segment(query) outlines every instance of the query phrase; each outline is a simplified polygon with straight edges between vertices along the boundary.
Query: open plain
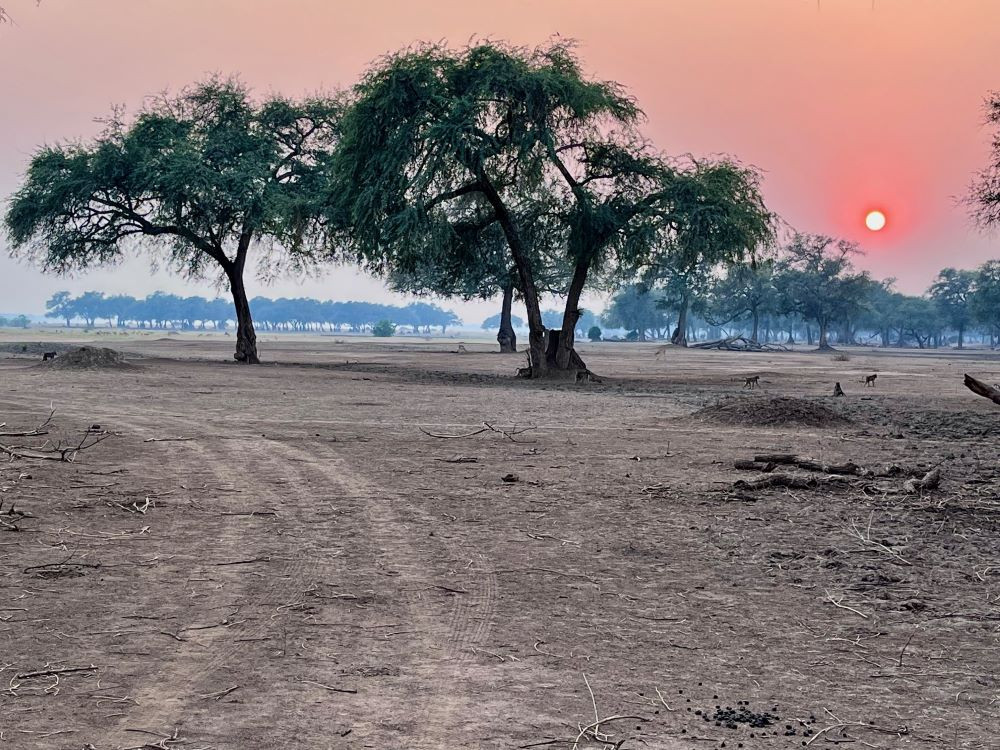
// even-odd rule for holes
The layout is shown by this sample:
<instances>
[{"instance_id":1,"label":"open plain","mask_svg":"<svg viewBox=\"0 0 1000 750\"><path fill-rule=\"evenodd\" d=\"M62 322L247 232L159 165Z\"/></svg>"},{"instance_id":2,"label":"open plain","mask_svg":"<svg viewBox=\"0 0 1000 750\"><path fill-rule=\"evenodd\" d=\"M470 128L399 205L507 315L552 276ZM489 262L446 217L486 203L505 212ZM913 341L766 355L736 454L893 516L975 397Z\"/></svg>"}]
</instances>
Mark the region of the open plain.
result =
<instances>
[{"instance_id":1,"label":"open plain","mask_svg":"<svg viewBox=\"0 0 1000 750\"><path fill-rule=\"evenodd\" d=\"M129 368L59 369L17 342L0 355L0 430L28 430L56 409L45 436L0 438L4 445L72 444L86 431L106 439L67 462L4 457L0 472L0 749L202 749L663 748L997 748L1000 744L1000 409L962 387L963 371L992 383L1000 380L997 354L848 349L847 361L812 352L749 354L672 349L640 344L583 345L580 353L603 383L534 383L512 377L524 356L493 354L484 342L456 354L456 342L289 337L262 341L262 367L231 363L231 339L183 336L97 342L126 352ZM733 467L762 454L795 454L819 465L758 462L758 470ZM800 478L796 486L752 484L775 474ZM918 482L937 467L941 484L924 490ZM600 718L599 743L581 732ZM762 387L747 391L742 378L756 374ZM829 396L839 380L847 397ZM878 372L874 389L860 381Z\"/></svg>"}]
</instances>

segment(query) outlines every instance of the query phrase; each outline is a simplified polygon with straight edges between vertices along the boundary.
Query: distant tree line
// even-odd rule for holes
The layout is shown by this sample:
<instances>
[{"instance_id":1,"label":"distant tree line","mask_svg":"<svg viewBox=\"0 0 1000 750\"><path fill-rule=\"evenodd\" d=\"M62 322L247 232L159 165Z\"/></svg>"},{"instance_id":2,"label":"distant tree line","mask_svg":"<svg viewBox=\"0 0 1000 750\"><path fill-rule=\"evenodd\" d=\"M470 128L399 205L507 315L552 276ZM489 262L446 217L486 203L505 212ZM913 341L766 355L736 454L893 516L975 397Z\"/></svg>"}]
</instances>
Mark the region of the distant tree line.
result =
<instances>
[{"instance_id":1,"label":"distant tree line","mask_svg":"<svg viewBox=\"0 0 1000 750\"><path fill-rule=\"evenodd\" d=\"M87 292L75 297L65 290L52 296L46 304L47 317L61 319L67 327L78 321L91 328L100 324L113 328L143 328L189 330L225 330L233 320L233 303L223 299L208 299L196 296L183 297L158 291L141 299L125 295L107 295L97 292ZM262 328L271 331L342 331L361 332L370 331L381 321L409 328L414 332L430 333L434 328L446 333L448 327L462 323L455 313L433 304L418 302L402 306L353 301L325 301L309 298L271 298L258 296L249 301L254 317Z\"/></svg>"},{"instance_id":2,"label":"distant tree line","mask_svg":"<svg viewBox=\"0 0 1000 750\"><path fill-rule=\"evenodd\" d=\"M827 237L798 234L770 257L753 264L736 264L687 278L679 285L674 277L665 281L643 277L617 290L601 320L607 326L627 329L632 339L711 339L740 334L756 342L806 343L825 350L835 343L927 348L953 344L962 349L972 335L991 346L1000 345L1000 260L988 261L975 270L942 269L924 295L907 295L894 290L895 279L876 280L854 267L852 258L861 251L853 244ZM684 307L688 310L683 337L678 333Z\"/></svg>"},{"instance_id":3,"label":"distant tree line","mask_svg":"<svg viewBox=\"0 0 1000 750\"><path fill-rule=\"evenodd\" d=\"M30 325L30 320L24 313L13 317L0 316L0 328L28 328Z\"/></svg>"},{"instance_id":4,"label":"distant tree line","mask_svg":"<svg viewBox=\"0 0 1000 750\"><path fill-rule=\"evenodd\" d=\"M590 310L581 309L579 318L576 323L575 329L577 336L582 336L593 326L599 322L599 316ZM562 323L563 312L555 309L546 309L541 312L543 323L549 328L559 327ZM482 329L486 330L499 328L503 322L502 317L504 313L499 313L485 319L482 324ZM514 328L526 328L526 321L517 315L510 315L507 321Z\"/></svg>"}]
</instances>

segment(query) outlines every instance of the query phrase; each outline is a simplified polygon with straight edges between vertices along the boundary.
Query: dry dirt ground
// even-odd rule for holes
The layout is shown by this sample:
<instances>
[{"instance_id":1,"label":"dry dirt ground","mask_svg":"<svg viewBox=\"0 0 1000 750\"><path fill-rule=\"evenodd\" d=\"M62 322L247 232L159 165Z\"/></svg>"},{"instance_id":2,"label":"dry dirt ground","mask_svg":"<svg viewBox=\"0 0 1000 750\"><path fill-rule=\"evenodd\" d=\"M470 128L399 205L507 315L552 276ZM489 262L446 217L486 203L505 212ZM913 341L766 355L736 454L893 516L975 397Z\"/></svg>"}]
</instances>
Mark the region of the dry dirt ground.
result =
<instances>
[{"instance_id":1,"label":"dry dirt ground","mask_svg":"<svg viewBox=\"0 0 1000 750\"><path fill-rule=\"evenodd\" d=\"M8 446L75 440L86 429L110 437L70 462L17 459L0 466L0 748L340 749L535 748L696 748L1000 748L1000 409L961 387L962 372L1000 381L1000 359L988 353L851 351L849 362L814 353L753 354L668 350L658 359L653 345L584 345L582 354L604 383L544 385L511 378L523 357L492 354L484 343L455 354L456 342L362 342L329 337L265 342L260 368L230 363L232 339L178 338L108 343L130 353L131 368L79 371L39 366L34 350L0 354L0 432L29 427L57 408L48 436L0 438ZM778 466L817 483L802 488L738 489L733 482L765 476L733 468L733 461L788 451L824 462L853 462L874 474L839 476ZM767 409L775 396L824 405L844 419L816 425L782 424ZM940 488L906 495L903 482L938 465L944 473ZM695 411L737 398L725 422L696 416ZM430 436L475 432L486 422L503 429L451 439ZM760 373L762 388L749 393L740 379ZM847 398L830 398L834 380L842 382ZM876 389L858 381L877 371Z\"/></svg>"}]
</instances>

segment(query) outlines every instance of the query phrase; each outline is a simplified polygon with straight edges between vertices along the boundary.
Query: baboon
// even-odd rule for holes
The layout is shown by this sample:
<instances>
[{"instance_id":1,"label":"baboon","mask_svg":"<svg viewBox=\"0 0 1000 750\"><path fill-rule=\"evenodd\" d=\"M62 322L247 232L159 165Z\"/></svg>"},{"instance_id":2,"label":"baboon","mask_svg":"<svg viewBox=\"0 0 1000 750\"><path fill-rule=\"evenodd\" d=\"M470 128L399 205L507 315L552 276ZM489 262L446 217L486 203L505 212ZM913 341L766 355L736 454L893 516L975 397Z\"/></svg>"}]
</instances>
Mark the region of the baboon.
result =
<instances>
[{"instance_id":1,"label":"baboon","mask_svg":"<svg viewBox=\"0 0 1000 750\"><path fill-rule=\"evenodd\" d=\"M871 375L865 376L864 382L866 387L875 387L876 383L876 380L878 376L876 373Z\"/></svg>"},{"instance_id":2,"label":"baboon","mask_svg":"<svg viewBox=\"0 0 1000 750\"><path fill-rule=\"evenodd\" d=\"M50 352L43 352L43 362L55 359L57 355L57 352L54 351Z\"/></svg>"},{"instance_id":3,"label":"baboon","mask_svg":"<svg viewBox=\"0 0 1000 750\"><path fill-rule=\"evenodd\" d=\"M654 360L659 360L663 358L667 350L667 346L660 346L656 351L654 355Z\"/></svg>"},{"instance_id":4,"label":"baboon","mask_svg":"<svg viewBox=\"0 0 1000 750\"><path fill-rule=\"evenodd\" d=\"M759 385L760 375L756 375L754 376L745 378L743 388L747 388L752 390Z\"/></svg>"},{"instance_id":5,"label":"baboon","mask_svg":"<svg viewBox=\"0 0 1000 750\"><path fill-rule=\"evenodd\" d=\"M459 343L456 353L461 354L466 354L469 352L468 351L464 345L460 344Z\"/></svg>"}]
</instances>

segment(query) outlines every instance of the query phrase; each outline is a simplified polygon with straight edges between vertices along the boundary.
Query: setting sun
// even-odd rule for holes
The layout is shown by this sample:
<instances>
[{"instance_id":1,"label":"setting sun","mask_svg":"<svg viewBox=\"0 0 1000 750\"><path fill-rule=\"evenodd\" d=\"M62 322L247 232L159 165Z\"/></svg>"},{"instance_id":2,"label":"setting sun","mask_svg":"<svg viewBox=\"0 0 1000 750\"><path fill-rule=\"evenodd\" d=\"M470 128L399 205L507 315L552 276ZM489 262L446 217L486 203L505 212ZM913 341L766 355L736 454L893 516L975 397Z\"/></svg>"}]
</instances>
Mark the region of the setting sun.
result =
<instances>
[{"instance_id":1,"label":"setting sun","mask_svg":"<svg viewBox=\"0 0 1000 750\"><path fill-rule=\"evenodd\" d=\"M865 223L868 229L876 232L882 230L886 224L886 216L882 211L874 210L866 214Z\"/></svg>"}]
</instances>

